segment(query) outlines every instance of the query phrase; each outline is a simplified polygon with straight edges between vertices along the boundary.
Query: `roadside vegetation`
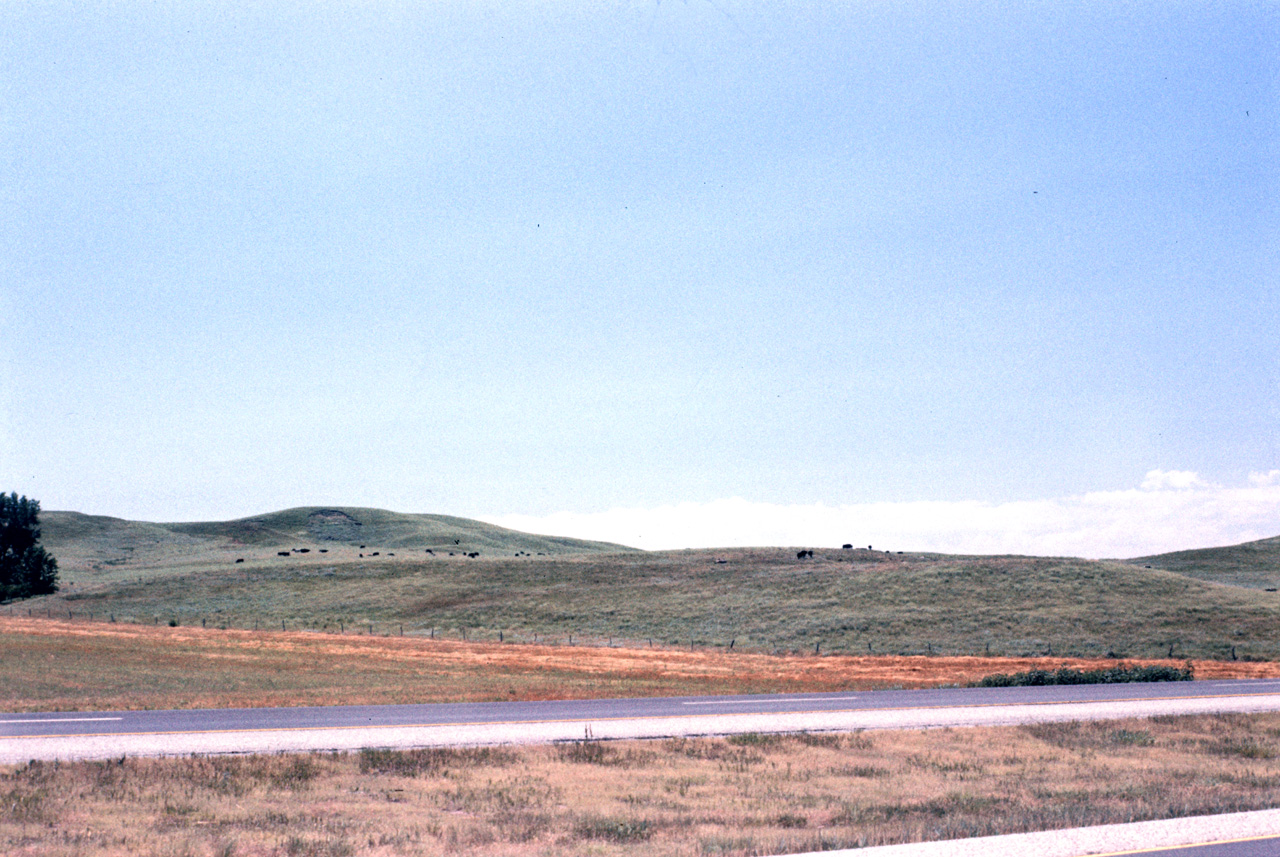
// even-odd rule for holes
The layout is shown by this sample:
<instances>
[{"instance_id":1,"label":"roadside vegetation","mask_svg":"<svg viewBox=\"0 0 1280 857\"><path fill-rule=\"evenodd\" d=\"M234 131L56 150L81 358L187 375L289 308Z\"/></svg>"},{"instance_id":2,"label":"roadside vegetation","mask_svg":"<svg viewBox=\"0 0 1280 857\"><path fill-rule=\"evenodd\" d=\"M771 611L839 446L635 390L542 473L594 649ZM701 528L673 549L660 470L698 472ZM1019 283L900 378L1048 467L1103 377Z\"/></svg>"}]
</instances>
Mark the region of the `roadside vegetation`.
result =
<instances>
[{"instance_id":1,"label":"roadside vegetation","mask_svg":"<svg viewBox=\"0 0 1280 857\"><path fill-rule=\"evenodd\" d=\"M1145 682L1191 681L1195 678L1193 665L1189 661L1183 668L1160 664L1138 666L1123 664L1108 668L1081 670L1064 667L1054 670L1039 669L1011 674L993 674L985 677L974 685L980 687L1007 687L1128 683Z\"/></svg>"},{"instance_id":2,"label":"roadside vegetation","mask_svg":"<svg viewBox=\"0 0 1280 857\"><path fill-rule=\"evenodd\" d=\"M737 855L770 854L987 835L1274 807L1280 783L1280 714L1180 717L991 728L652 741L297 755L140 759L0 766L0 851L14 855L377 855Z\"/></svg>"}]
</instances>

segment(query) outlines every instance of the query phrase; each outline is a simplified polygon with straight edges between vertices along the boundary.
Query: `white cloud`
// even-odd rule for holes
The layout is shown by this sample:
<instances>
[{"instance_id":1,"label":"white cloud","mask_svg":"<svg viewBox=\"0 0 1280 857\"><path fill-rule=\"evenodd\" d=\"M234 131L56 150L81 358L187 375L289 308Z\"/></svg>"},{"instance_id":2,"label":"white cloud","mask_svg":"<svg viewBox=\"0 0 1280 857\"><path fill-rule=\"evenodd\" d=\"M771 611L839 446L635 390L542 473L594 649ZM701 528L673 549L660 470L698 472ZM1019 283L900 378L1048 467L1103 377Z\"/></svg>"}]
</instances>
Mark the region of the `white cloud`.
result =
<instances>
[{"instance_id":1,"label":"white cloud","mask_svg":"<svg viewBox=\"0 0 1280 857\"><path fill-rule=\"evenodd\" d=\"M732 498L703 503L685 503L649 509L623 508L594 513L560 513L544 516L510 515L485 518L490 522L526 531L611 541L648 549L780 545L795 546L838 546L845 542L879 549L965 553L1006 553L1100 557L1132 557L1169 551L1230 544L1280 535L1280 472L1274 471L1239 488L1210 485L1190 471L1151 471L1138 489L1098 492L1062 498L993 504L973 501L888 502L839 506L769 504Z\"/></svg>"},{"instance_id":2,"label":"white cloud","mask_svg":"<svg viewBox=\"0 0 1280 857\"><path fill-rule=\"evenodd\" d=\"M1249 474L1249 481L1253 486L1262 487L1280 485L1280 470L1273 469L1267 472L1254 472Z\"/></svg>"},{"instance_id":3,"label":"white cloud","mask_svg":"<svg viewBox=\"0 0 1280 857\"><path fill-rule=\"evenodd\" d=\"M1140 487L1145 491L1168 490L1180 490L1210 487L1193 471L1180 471L1153 469L1147 473Z\"/></svg>"}]
</instances>

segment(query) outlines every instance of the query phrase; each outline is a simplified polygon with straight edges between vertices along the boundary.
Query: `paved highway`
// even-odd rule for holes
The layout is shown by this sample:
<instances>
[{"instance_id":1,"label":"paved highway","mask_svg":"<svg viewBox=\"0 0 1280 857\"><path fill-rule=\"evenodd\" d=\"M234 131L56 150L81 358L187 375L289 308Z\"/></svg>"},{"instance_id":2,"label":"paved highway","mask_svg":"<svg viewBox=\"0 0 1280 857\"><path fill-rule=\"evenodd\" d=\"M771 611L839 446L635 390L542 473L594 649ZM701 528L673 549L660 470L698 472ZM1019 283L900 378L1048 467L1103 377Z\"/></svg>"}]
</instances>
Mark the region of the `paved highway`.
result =
<instances>
[{"instance_id":1,"label":"paved highway","mask_svg":"<svg viewBox=\"0 0 1280 857\"><path fill-rule=\"evenodd\" d=\"M1147 857L1276 857L1280 852L1280 810L1272 809L1210 816L1198 816L1060 830L886 846L791 855L795 857L1026 857L1031 854L1037 857L1118 857L1123 854Z\"/></svg>"},{"instance_id":2,"label":"paved highway","mask_svg":"<svg viewBox=\"0 0 1280 857\"><path fill-rule=\"evenodd\" d=\"M844 693L532 702L144 711L65 712L0 715L0 762L17 762L35 758L108 758L113 756L341 749L554 741L593 738L657 737L751 732L957 726L1225 711L1280 710L1280 680L1238 680L1023 688L980 688Z\"/></svg>"}]
</instances>

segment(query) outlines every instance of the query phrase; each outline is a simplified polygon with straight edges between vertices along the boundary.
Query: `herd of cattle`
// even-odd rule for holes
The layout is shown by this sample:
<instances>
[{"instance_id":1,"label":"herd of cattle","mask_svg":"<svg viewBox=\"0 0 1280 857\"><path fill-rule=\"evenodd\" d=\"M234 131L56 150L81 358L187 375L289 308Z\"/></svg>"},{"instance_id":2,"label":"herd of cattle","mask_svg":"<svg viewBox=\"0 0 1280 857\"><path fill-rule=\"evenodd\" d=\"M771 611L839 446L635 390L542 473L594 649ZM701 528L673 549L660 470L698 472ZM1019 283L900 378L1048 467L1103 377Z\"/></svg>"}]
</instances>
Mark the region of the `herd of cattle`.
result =
<instances>
[{"instance_id":1,"label":"herd of cattle","mask_svg":"<svg viewBox=\"0 0 1280 857\"><path fill-rule=\"evenodd\" d=\"M308 548L294 548L288 551L278 551L276 556L285 557L290 557L296 554L306 554L312 551ZM813 549L804 549L796 553L796 560L812 559L814 555ZM479 551L463 552L448 551L448 556L453 557L459 553L463 556L474 559L480 556ZM517 557L524 556L531 557L535 555L521 550L513 555ZM427 548L424 553L433 557L437 554L433 549ZM842 550L852 550L853 546L850 542L842 545ZM369 554L370 558L380 556L382 552L374 551ZM236 558L235 563L245 563L245 558ZM317 553L328 553L328 549L320 548ZM387 552L387 556L392 558L396 555L392 552ZM867 545L867 551L873 550L872 545ZM359 553L359 558L365 558L365 553ZM538 552L536 556L545 556L543 552ZM717 559L716 563L723 563L725 560ZM360 549L365 549L366 545L359 545ZM454 540L455 545L459 545L459 540Z\"/></svg>"}]
</instances>

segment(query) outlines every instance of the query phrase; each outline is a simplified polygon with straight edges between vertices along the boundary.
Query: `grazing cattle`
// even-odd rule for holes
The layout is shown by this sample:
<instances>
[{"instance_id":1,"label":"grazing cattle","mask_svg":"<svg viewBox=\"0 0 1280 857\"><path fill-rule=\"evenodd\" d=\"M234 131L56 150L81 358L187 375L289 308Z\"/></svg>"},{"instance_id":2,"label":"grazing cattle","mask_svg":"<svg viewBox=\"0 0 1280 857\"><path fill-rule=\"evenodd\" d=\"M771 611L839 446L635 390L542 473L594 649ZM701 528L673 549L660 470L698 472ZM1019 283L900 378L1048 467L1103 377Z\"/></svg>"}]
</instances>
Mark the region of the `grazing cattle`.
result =
<instances>
[{"instance_id":1,"label":"grazing cattle","mask_svg":"<svg viewBox=\"0 0 1280 857\"><path fill-rule=\"evenodd\" d=\"M813 550L802 550L797 553L797 559L812 558L813 556Z\"/></svg>"},{"instance_id":2,"label":"grazing cattle","mask_svg":"<svg viewBox=\"0 0 1280 857\"><path fill-rule=\"evenodd\" d=\"M475 558L479 556L479 552L472 552L467 554L467 556L471 558Z\"/></svg>"},{"instance_id":3,"label":"grazing cattle","mask_svg":"<svg viewBox=\"0 0 1280 857\"><path fill-rule=\"evenodd\" d=\"M389 552L388 555L389 556L393 556L396 555L392 552Z\"/></svg>"},{"instance_id":4,"label":"grazing cattle","mask_svg":"<svg viewBox=\"0 0 1280 857\"><path fill-rule=\"evenodd\" d=\"M434 556L433 550L430 549L426 549L426 553Z\"/></svg>"},{"instance_id":5,"label":"grazing cattle","mask_svg":"<svg viewBox=\"0 0 1280 857\"><path fill-rule=\"evenodd\" d=\"M289 551L280 551L276 554L279 556L286 557L292 556L291 555Z\"/></svg>"},{"instance_id":6,"label":"grazing cattle","mask_svg":"<svg viewBox=\"0 0 1280 857\"><path fill-rule=\"evenodd\" d=\"M853 547L851 543L846 543L842 545L842 549L849 550L851 550Z\"/></svg>"},{"instance_id":7,"label":"grazing cattle","mask_svg":"<svg viewBox=\"0 0 1280 857\"><path fill-rule=\"evenodd\" d=\"M380 554L380 552L374 552L370 555L373 556L379 556Z\"/></svg>"},{"instance_id":8,"label":"grazing cattle","mask_svg":"<svg viewBox=\"0 0 1280 857\"><path fill-rule=\"evenodd\" d=\"M322 553L326 553L329 551L326 549L319 549L319 552Z\"/></svg>"},{"instance_id":9,"label":"grazing cattle","mask_svg":"<svg viewBox=\"0 0 1280 857\"><path fill-rule=\"evenodd\" d=\"M298 553L309 553L311 549L304 548L300 548L302 549L296 549Z\"/></svg>"},{"instance_id":10,"label":"grazing cattle","mask_svg":"<svg viewBox=\"0 0 1280 857\"><path fill-rule=\"evenodd\" d=\"M242 558L237 558L234 563L243 563L245 560Z\"/></svg>"}]
</instances>

